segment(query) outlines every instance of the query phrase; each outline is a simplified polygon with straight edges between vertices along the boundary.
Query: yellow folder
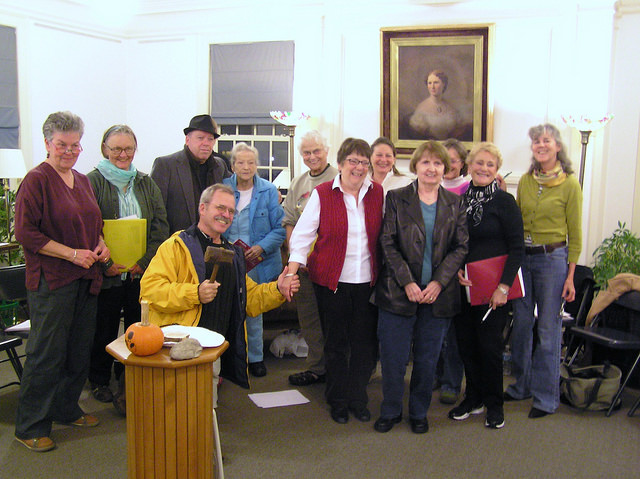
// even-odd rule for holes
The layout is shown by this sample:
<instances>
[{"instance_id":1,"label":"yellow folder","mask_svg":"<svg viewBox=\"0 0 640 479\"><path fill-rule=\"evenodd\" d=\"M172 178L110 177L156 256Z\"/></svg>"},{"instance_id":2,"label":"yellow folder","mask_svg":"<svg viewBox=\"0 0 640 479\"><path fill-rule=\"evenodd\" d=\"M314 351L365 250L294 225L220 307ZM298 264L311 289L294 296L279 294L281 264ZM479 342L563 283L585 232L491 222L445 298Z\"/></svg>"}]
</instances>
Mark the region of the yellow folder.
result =
<instances>
[{"instance_id":1,"label":"yellow folder","mask_svg":"<svg viewBox=\"0 0 640 479\"><path fill-rule=\"evenodd\" d=\"M110 251L111 257L115 263L122 264L128 269L132 267L146 252L147 240L146 236L147 230L146 223L146 219L136 219L129 219L104 220L103 234L105 242Z\"/></svg>"}]
</instances>

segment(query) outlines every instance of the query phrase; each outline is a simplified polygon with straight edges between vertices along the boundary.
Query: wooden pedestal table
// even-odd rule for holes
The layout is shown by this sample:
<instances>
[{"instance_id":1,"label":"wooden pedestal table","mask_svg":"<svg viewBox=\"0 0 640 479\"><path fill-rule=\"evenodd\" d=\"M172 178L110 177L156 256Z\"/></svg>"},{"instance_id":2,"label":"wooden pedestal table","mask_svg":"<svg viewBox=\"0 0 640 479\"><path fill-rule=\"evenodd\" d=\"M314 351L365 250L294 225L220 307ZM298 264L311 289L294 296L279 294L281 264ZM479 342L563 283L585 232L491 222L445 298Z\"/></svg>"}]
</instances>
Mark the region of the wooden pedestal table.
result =
<instances>
[{"instance_id":1,"label":"wooden pedestal table","mask_svg":"<svg viewBox=\"0 0 640 479\"><path fill-rule=\"evenodd\" d=\"M215 477L213 462L214 447L213 440L213 411L212 407L213 369L212 364L228 348L228 341L216 348L205 348L199 357L191 360L177 361L170 359L168 347L155 354L144 357L134 356L126 347L123 335L107 346L107 351L125 365L127 425L128 473L129 479L156 478L204 478L209 479Z\"/></svg>"}]
</instances>

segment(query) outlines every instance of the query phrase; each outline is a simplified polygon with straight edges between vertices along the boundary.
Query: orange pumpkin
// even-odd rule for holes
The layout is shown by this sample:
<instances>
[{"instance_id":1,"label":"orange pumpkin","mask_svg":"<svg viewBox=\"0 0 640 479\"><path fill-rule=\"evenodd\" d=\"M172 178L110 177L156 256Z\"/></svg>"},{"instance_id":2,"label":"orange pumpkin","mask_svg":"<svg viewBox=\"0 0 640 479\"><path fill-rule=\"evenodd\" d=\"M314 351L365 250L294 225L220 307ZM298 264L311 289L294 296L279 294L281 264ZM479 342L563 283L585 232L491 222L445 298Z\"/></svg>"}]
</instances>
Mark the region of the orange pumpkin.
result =
<instances>
[{"instance_id":1,"label":"orange pumpkin","mask_svg":"<svg viewBox=\"0 0 640 479\"><path fill-rule=\"evenodd\" d=\"M142 310L141 315L141 322L134 323L125 331L125 342L128 348L134 355L141 356L146 356L154 354L162 348L164 341L164 335L161 329L156 325L148 323L148 302L144 299L141 303Z\"/></svg>"}]
</instances>

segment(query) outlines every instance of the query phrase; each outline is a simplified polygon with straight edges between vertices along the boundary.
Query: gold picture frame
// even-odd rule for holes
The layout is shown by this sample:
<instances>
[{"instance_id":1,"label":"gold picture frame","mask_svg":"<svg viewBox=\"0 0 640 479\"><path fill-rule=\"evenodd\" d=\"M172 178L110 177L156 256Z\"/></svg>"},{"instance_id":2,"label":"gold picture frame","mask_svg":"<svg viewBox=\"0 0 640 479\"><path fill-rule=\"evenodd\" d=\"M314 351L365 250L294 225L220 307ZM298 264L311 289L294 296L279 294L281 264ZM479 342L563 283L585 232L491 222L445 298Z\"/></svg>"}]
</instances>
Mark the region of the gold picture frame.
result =
<instances>
[{"instance_id":1,"label":"gold picture frame","mask_svg":"<svg viewBox=\"0 0 640 479\"><path fill-rule=\"evenodd\" d=\"M492 116L490 111L488 94L489 52L493 25L475 25L449 28L421 28L411 29L381 28L382 80L382 135L387 137L395 144L399 156L409 156L417 146L427 139L443 140L452 137L461 140L468 149L477 141L492 141Z\"/></svg>"}]
</instances>

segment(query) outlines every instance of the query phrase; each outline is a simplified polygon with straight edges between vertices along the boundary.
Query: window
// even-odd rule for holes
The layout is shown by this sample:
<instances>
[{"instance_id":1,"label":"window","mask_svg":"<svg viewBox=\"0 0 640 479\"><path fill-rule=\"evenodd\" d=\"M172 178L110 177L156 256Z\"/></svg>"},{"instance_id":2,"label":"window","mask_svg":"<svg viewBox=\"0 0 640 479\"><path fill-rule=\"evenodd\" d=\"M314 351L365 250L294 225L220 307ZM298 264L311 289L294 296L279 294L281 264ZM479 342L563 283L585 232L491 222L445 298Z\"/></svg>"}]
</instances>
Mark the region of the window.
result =
<instances>
[{"instance_id":1,"label":"window","mask_svg":"<svg viewBox=\"0 0 640 479\"><path fill-rule=\"evenodd\" d=\"M260 177L272 182L282 171L288 167L293 158L289 158L289 138L287 128L273 120L270 116L271 110L291 110L292 104L293 73L294 65L294 43L290 41L234 44L210 44L211 73L211 114L220 126L222 136L217 140L218 152L228 156L235 143L244 142L255 147L259 152L260 165L258 171Z\"/></svg>"},{"instance_id":2,"label":"window","mask_svg":"<svg viewBox=\"0 0 640 479\"><path fill-rule=\"evenodd\" d=\"M258 168L258 174L264 179L271 182L285 169L289 167L289 138L287 128L281 124L269 125L254 125L220 124L221 137L217 141L218 152L230 157L230 153L234 145L239 142L244 142L255 147L258 151L260 164Z\"/></svg>"}]
</instances>

